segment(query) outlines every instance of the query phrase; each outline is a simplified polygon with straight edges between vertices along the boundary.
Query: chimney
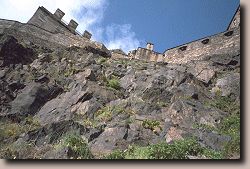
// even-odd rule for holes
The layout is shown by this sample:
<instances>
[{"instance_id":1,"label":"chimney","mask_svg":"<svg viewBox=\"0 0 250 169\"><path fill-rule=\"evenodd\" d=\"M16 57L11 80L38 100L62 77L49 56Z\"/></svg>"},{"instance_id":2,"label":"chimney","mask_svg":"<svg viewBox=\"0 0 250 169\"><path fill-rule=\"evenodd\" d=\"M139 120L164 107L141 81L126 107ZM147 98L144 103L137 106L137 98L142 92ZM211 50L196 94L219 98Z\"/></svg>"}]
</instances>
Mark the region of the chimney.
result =
<instances>
[{"instance_id":1,"label":"chimney","mask_svg":"<svg viewBox=\"0 0 250 169\"><path fill-rule=\"evenodd\" d=\"M78 23L72 19L71 19L68 25L68 27L72 32L76 32L75 31L78 25Z\"/></svg>"},{"instance_id":2,"label":"chimney","mask_svg":"<svg viewBox=\"0 0 250 169\"><path fill-rule=\"evenodd\" d=\"M54 15L58 20L61 20L65 14L65 13L58 8L55 12Z\"/></svg>"},{"instance_id":3,"label":"chimney","mask_svg":"<svg viewBox=\"0 0 250 169\"><path fill-rule=\"evenodd\" d=\"M83 34L83 38L84 37L88 39L91 39L92 35L91 33L86 30L85 30Z\"/></svg>"},{"instance_id":4,"label":"chimney","mask_svg":"<svg viewBox=\"0 0 250 169\"><path fill-rule=\"evenodd\" d=\"M148 42L146 48L151 51L153 51L154 45L153 43Z\"/></svg>"}]
</instances>

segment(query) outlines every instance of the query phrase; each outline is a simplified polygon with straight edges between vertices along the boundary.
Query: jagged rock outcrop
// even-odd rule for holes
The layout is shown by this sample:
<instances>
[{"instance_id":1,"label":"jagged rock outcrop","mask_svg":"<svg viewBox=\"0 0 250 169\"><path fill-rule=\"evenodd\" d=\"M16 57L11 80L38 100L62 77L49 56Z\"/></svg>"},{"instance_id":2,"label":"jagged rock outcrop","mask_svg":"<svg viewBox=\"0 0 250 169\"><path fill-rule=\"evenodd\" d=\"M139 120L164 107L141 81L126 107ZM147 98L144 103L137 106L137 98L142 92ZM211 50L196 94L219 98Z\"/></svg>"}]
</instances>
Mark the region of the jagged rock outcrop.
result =
<instances>
[{"instance_id":1,"label":"jagged rock outcrop","mask_svg":"<svg viewBox=\"0 0 250 169\"><path fill-rule=\"evenodd\" d=\"M58 44L60 47L45 45L42 41L31 39L29 44L29 37L25 37L25 42L20 38L3 34L0 38L0 125L2 158L46 158L50 159L57 158L65 159L74 158L105 158L108 154L118 151L125 153L135 153L136 149L130 146L141 147L140 151L152 151L146 147L163 144L171 147L176 141L194 137L201 151L219 152L227 150L225 158L229 158L240 153L237 148L239 139L239 125L240 81L240 56L238 51L224 55L212 55L202 56L203 59L181 64L156 63L136 60L108 58L110 51L93 47L69 47ZM213 158L207 154L200 156L195 151L191 151L181 158Z\"/></svg>"}]
</instances>

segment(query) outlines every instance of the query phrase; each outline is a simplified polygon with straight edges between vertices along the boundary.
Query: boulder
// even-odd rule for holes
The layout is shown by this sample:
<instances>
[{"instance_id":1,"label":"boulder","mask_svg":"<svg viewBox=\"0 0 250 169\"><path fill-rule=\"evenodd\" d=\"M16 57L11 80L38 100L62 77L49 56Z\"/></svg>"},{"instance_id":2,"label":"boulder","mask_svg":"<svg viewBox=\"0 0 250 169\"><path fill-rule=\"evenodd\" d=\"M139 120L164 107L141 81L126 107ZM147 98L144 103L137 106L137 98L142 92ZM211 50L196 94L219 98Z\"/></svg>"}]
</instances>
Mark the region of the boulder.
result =
<instances>
[{"instance_id":1,"label":"boulder","mask_svg":"<svg viewBox=\"0 0 250 169\"><path fill-rule=\"evenodd\" d=\"M240 97L240 74L238 73L228 73L223 76L223 77L218 79L216 82L215 86L212 90L213 93L217 92L215 91L220 91L222 92L222 96L230 96L232 93L235 96Z\"/></svg>"},{"instance_id":2,"label":"boulder","mask_svg":"<svg viewBox=\"0 0 250 169\"><path fill-rule=\"evenodd\" d=\"M87 92L92 93L94 98L96 98L96 99L100 104L105 105L105 104L117 99L120 97L122 97L121 93L118 93L117 91L110 89L107 88L99 85L94 82L88 81L87 83L87 87L86 91L89 91Z\"/></svg>"},{"instance_id":3,"label":"boulder","mask_svg":"<svg viewBox=\"0 0 250 169\"><path fill-rule=\"evenodd\" d=\"M199 98L199 91L197 87L198 86L193 85L195 84L188 83L185 83L181 84L179 87L178 85L178 90L179 90L183 93L184 97L192 98L198 100Z\"/></svg>"},{"instance_id":4,"label":"boulder","mask_svg":"<svg viewBox=\"0 0 250 169\"><path fill-rule=\"evenodd\" d=\"M187 67L188 67L187 72L191 74L199 80L205 83L206 84L208 84L210 81L215 75L216 71L220 70L221 69L220 67L216 67L212 65L212 62L208 61L193 61L189 63L188 62Z\"/></svg>"},{"instance_id":5,"label":"boulder","mask_svg":"<svg viewBox=\"0 0 250 169\"><path fill-rule=\"evenodd\" d=\"M93 81L95 81L95 77L96 78L94 73L93 70L89 69L85 69L83 72L79 72L79 73L75 75L77 81L78 79L79 83L81 80L87 79Z\"/></svg>"},{"instance_id":6,"label":"boulder","mask_svg":"<svg viewBox=\"0 0 250 169\"><path fill-rule=\"evenodd\" d=\"M169 107L168 111L163 113L164 117L167 119L171 119L171 121L173 125L177 125L180 127L188 129L192 129L193 125L197 124L198 126L199 124L208 125L214 127L216 127L220 122L227 114L226 112L222 112L222 111L211 108L208 109L204 107L201 103L197 101L179 100L175 102Z\"/></svg>"},{"instance_id":7,"label":"boulder","mask_svg":"<svg viewBox=\"0 0 250 169\"><path fill-rule=\"evenodd\" d=\"M213 77L214 77L215 73L216 72L210 69L206 69L202 70L199 74L199 75L196 76L197 79L207 84L208 84Z\"/></svg>"},{"instance_id":8,"label":"boulder","mask_svg":"<svg viewBox=\"0 0 250 169\"><path fill-rule=\"evenodd\" d=\"M76 114L82 115L86 115L88 118L93 119L94 117L94 113L98 111L102 106L95 98L93 98L89 100L82 103L83 102L81 102L76 105L72 107L72 111L74 109L76 110Z\"/></svg>"},{"instance_id":9,"label":"boulder","mask_svg":"<svg viewBox=\"0 0 250 169\"><path fill-rule=\"evenodd\" d=\"M120 80L121 87L130 92L133 88L134 83L135 79L135 75L131 74L128 74L126 75L122 78Z\"/></svg>"},{"instance_id":10,"label":"boulder","mask_svg":"<svg viewBox=\"0 0 250 169\"><path fill-rule=\"evenodd\" d=\"M37 118L42 125L50 124L50 123L68 120L72 119L76 110L72 108L77 104L82 102L82 103L92 98L92 93L91 93L87 91L82 91L82 86L80 85L75 85L72 89L71 91L62 94L56 98L46 103L40 110L35 117Z\"/></svg>"},{"instance_id":11,"label":"boulder","mask_svg":"<svg viewBox=\"0 0 250 169\"><path fill-rule=\"evenodd\" d=\"M28 85L27 85L15 99L11 103L11 110L9 114L10 115L16 115L14 116L23 115L34 115L48 100L52 99L57 96L60 92L60 88L59 88L56 86L49 86L44 84L36 83L32 83Z\"/></svg>"},{"instance_id":12,"label":"boulder","mask_svg":"<svg viewBox=\"0 0 250 169\"><path fill-rule=\"evenodd\" d=\"M97 138L91 142L90 148L91 152L94 156L98 157L109 154L110 153L114 150L117 149L125 149L128 145L125 140L126 140L127 136L127 128L121 127L118 127L114 128L106 128L102 134Z\"/></svg>"},{"instance_id":13,"label":"boulder","mask_svg":"<svg viewBox=\"0 0 250 169\"><path fill-rule=\"evenodd\" d=\"M217 133L213 132L199 132L199 138L200 142L213 149L214 150L219 151L223 150L224 147L226 143L228 143L231 139L231 137L229 136L221 135Z\"/></svg>"}]
</instances>

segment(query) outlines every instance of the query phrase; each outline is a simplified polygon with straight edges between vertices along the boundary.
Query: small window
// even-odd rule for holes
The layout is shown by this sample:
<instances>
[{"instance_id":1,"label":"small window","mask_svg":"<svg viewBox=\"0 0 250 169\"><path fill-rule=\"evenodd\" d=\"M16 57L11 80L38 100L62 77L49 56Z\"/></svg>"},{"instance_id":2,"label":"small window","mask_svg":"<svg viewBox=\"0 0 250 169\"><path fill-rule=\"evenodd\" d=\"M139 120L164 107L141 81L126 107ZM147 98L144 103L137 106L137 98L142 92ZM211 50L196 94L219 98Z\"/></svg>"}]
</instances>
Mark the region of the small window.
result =
<instances>
[{"instance_id":1,"label":"small window","mask_svg":"<svg viewBox=\"0 0 250 169\"><path fill-rule=\"evenodd\" d=\"M208 44L210 40L209 39L206 39L201 41L203 44Z\"/></svg>"},{"instance_id":2,"label":"small window","mask_svg":"<svg viewBox=\"0 0 250 169\"><path fill-rule=\"evenodd\" d=\"M181 51L185 51L187 48L187 46L183 46L179 48Z\"/></svg>"},{"instance_id":3,"label":"small window","mask_svg":"<svg viewBox=\"0 0 250 169\"><path fill-rule=\"evenodd\" d=\"M228 31L228 32L224 34L224 35L228 37L232 35L233 33L233 31Z\"/></svg>"}]
</instances>

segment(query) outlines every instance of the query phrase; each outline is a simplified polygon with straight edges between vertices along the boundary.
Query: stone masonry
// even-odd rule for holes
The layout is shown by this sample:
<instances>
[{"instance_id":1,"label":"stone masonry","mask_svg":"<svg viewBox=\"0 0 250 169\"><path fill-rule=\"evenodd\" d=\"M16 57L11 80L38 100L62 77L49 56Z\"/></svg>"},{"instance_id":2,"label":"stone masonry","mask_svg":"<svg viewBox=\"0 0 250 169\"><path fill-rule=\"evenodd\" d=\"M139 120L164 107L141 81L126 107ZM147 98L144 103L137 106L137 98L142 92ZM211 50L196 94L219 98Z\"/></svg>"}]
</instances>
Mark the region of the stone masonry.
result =
<instances>
[{"instance_id":1,"label":"stone masonry","mask_svg":"<svg viewBox=\"0 0 250 169\"><path fill-rule=\"evenodd\" d=\"M13 35L19 39L23 41L30 41L35 44L39 43L40 45L52 47L64 46L67 47L76 46L84 48L85 47L90 47L94 49L98 49L106 52L107 57L111 57L111 52L101 43L91 40L91 33L85 31L83 35L76 31L77 23L72 19L69 24L65 24L62 20L64 13L59 9L53 14L43 7L39 7L35 13L30 20L26 23L21 23L17 21L10 20L0 19L0 34L5 33L11 35Z\"/></svg>"},{"instance_id":2,"label":"stone masonry","mask_svg":"<svg viewBox=\"0 0 250 169\"><path fill-rule=\"evenodd\" d=\"M104 51L113 58L117 59L119 58L136 59L154 62L179 63L177 64L185 63L192 60L200 60L207 56L211 55L222 54L230 52L239 53L240 49L240 8L239 6L226 31L188 43L169 49L162 53L154 51L154 44L149 42L145 48L140 47L136 50L133 50L126 54L119 49L110 51L101 43L90 40L92 36L91 32L85 31L82 36L76 29L79 24L72 19L68 25L62 19L65 13L58 8L53 14L43 7L39 7L35 13L27 23L22 23L15 21L0 19L0 33L7 32L10 34L18 34L18 37L25 39L27 34L34 36L34 41L38 41L38 39L46 45L47 42L51 42L59 45L68 46L76 46L83 47L90 46L93 48L98 48Z\"/></svg>"},{"instance_id":3,"label":"stone masonry","mask_svg":"<svg viewBox=\"0 0 250 169\"><path fill-rule=\"evenodd\" d=\"M239 53L240 47L240 7L238 7L237 11L229 25L227 30L221 33L207 37L188 43L169 49L168 49L162 54L152 50L151 42L147 44L147 48L142 48L140 47L136 50L130 51L127 56L132 59L137 59L158 62L177 63L182 64L180 63L185 63L192 60L200 60L209 55L224 54L224 53L233 52Z\"/></svg>"}]
</instances>

